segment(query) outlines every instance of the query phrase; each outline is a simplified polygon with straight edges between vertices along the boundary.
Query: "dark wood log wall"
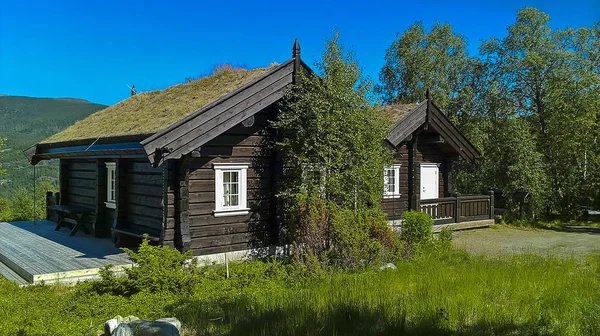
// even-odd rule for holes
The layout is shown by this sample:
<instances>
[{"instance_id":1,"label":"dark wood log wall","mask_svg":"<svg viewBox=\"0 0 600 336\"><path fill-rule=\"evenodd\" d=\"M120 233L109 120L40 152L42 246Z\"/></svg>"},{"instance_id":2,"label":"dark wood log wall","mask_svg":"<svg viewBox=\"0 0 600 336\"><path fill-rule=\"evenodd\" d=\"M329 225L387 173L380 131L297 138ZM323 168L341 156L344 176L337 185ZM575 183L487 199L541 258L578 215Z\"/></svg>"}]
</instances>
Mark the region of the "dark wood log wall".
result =
<instances>
[{"instance_id":1,"label":"dark wood log wall","mask_svg":"<svg viewBox=\"0 0 600 336\"><path fill-rule=\"evenodd\" d=\"M96 209L98 201L97 188L97 174L98 168L96 160L91 160L82 159L80 160L60 160L60 182L61 204L66 205L72 205L92 208ZM94 230L95 217L89 217L85 224L90 231Z\"/></svg>"},{"instance_id":2,"label":"dark wood log wall","mask_svg":"<svg viewBox=\"0 0 600 336\"><path fill-rule=\"evenodd\" d=\"M107 237L113 224L114 219L118 217L119 225L127 225L156 236L160 236L163 225L163 168L153 168L149 162L142 159L78 159L61 160L61 204L74 205L96 208L96 219L87 223L97 237ZM107 208L105 204L107 189L107 173L106 162L117 162L118 209ZM171 193L168 198L167 213L170 229L174 229L174 194ZM172 242L174 234L167 230L166 235Z\"/></svg>"},{"instance_id":3,"label":"dark wood log wall","mask_svg":"<svg viewBox=\"0 0 600 336\"><path fill-rule=\"evenodd\" d=\"M409 208L409 197L408 199L409 188L408 184L409 182L408 169L409 171L408 149L406 144L403 144L395 154L394 164L401 164L400 171L400 190L399 188L400 195L399 197L389 198L383 198L383 208L388 220L400 219L403 212Z\"/></svg>"},{"instance_id":4,"label":"dark wood log wall","mask_svg":"<svg viewBox=\"0 0 600 336\"><path fill-rule=\"evenodd\" d=\"M397 151L395 155L395 164L401 164L400 173L400 196L395 198L383 198L383 208L388 220L394 220L401 219L402 213L409 209L409 200L408 196L409 190L409 176L408 171L409 167L408 152L408 144L404 143ZM415 171L416 183L417 188L414 191L420 194L420 168L418 164L423 163L439 163L439 197L443 197L447 195L445 188L446 187L444 169L448 158L438 146L434 144L423 144L418 142L416 157L417 166Z\"/></svg>"},{"instance_id":5,"label":"dark wood log wall","mask_svg":"<svg viewBox=\"0 0 600 336\"><path fill-rule=\"evenodd\" d=\"M195 255L201 255L231 251L242 250L266 246L271 204L272 153L269 147L269 139L267 126L269 116L273 115L273 109L269 108L254 116L254 125L247 127L239 124L206 144L199 149L201 157L190 158L188 170L189 174L187 180L189 195L189 233L191 240L191 248ZM217 162L238 163L248 163L249 167L247 172L248 184L248 206L251 210L248 215L219 217L214 217L213 212L215 208L215 174L212 164Z\"/></svg>"},{"instance_id":6,"label":"dark wood log wall","mask_svg":"<svg viewBox=\"0 0 600 336\"><path fill-rule=\"evenodd\" d=\"M126 183L120 183L120 194L124 195L119 205L120 219L125 220L129 226L143 232L147 232L152 235L160 236L163 224L163 167L153 168L147 160L120 159L121 171L126 171L125 176L120 175L120 181ZM171 209L170 216L173 216L173 209Z\"/></svg>"}]
</instances>

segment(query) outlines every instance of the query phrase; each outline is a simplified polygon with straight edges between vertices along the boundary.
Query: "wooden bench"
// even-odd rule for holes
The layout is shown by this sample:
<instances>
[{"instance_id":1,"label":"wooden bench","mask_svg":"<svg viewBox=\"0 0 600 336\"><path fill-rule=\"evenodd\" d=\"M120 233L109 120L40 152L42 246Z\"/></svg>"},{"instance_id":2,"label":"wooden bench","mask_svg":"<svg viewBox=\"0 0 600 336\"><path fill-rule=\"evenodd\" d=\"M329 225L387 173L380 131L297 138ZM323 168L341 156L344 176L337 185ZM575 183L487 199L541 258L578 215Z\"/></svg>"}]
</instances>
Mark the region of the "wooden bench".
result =
<instances>
[{"instance_id":1,"label":"wooden bench","mask_svg":"<svg viewBox=\"0 0 600 336\"><path fill-rule=\"evenodd\" d=\"M115 246L119 248L122 247L131 246L133 242L132 240L135 238L136 242L144 238L148 239L150 242L157 243L159 242L160 238L147 232L142 231L128 225L123 225L117 226L116 219L111 229L112 233L112 240Z\"/></svg>"},{"instance_id":2,"label":"wooden bench","mask_svg":"<svg viewBox=\"0 0 600 336\"><path fill-rule=\"evenodd\" d=\"M84 219L95 212L95 209L91 208L77 206L65 205L51 205L47 207L47 208L56 212L58 219L55 231L60 230L66 223L70 224L71 230L68 236L74 236L77 232L80 226L86 234L90 234L84 223Z\"/></svg>"}]
</instances>

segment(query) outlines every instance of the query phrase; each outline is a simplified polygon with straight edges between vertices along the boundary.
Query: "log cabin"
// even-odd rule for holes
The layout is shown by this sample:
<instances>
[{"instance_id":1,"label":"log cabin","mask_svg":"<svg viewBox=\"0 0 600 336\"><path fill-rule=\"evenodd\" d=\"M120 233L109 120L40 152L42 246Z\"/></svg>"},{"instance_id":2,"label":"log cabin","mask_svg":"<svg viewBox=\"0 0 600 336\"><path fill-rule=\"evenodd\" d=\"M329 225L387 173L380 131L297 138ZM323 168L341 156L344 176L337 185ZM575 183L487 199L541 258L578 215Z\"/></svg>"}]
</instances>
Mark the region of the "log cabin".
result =
<instances>
[{"instance_id":1,"label":"log cabin","mask_svg":"<svg viewBox=\"0 0 600 336\"><path fill-rule=\"evenodd\" d=\"M278 105L286 87L295 81L300 71L313 71L301 60L299 43L295 41L291 58L281 64L256 69L219 69L209 76L170 87L164 90L139 93L117 104L95 113L24 151L33 166L42 160L60 159L60 192L49 196L48 201L62 205L89 209L92 216L87 216L83 224L87 232L97 237L111 237L117 245L137 244L144 234L159 244L184 251L192 250L195 256L218 256L228 252L245 253L278 245L277 203L276 199L277 159L271 145L275 134L268 121L277 119ZM398 221L405 210L412 209L427 211L441 224L492 218L493 198L478 195L470 201L449 193L448 176L453 160L462 159L472 161L480 154L428 97L417 105L393 105L382 108L382 112L394 120L386 143L395 153L396 163L385 171L384 209L391 223Z\"/></svg>"}]
</instances>

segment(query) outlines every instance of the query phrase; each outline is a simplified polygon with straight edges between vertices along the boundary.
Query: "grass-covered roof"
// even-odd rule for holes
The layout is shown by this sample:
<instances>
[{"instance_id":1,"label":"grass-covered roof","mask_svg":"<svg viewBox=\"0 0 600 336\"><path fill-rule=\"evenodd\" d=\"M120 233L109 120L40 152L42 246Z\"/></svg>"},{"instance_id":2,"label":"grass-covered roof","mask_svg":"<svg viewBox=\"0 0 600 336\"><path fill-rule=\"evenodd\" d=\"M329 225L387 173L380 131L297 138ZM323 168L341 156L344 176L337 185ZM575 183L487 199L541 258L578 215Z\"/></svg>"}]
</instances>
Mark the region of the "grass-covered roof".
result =
<instances>
[{"instance_id":1,"label":"grass-covered roof","mask_svg":"<svg viewBox=\"0 0 600 336\"><path fill-rule=\"evenodd\" d=\"M405 116L412 110L418 106L418 104L391 104L393 105L382 106L378 108L386 118L393 123L395 123L400 120Z\"/></svg>"},{"instance_id":2,"label":"grass-covered roof","mask_svg":"<svg viewBox=\"0 0 600 336\"><path fill-rule=\"evenodd\" d=\"M155 133L167 127L171 124L189 115L208 104L247 84L267 72L270 68L245 69L227 66L217 68L213 71L212 75L189 81L183 84L175 85L163 90L158 90L140 93L97 112L54 135L46 139L41 143L50 143L84 139Z\"/></svg>"}]
</instances>

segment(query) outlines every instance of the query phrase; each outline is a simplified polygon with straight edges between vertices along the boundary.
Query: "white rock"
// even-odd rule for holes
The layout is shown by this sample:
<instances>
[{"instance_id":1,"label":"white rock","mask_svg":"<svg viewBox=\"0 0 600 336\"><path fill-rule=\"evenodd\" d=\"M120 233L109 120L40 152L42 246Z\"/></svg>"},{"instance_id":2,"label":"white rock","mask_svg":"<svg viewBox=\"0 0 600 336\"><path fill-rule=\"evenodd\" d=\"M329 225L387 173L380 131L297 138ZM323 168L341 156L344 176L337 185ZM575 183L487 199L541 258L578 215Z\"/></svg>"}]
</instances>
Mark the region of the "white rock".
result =
<instances>
[{"instance_id":1,"label":"white rock","mask_svg":"<svg viewBox=\"0 0 600 336\"><path fill-rule=\"evenodd\" d=\"M117 327L120 324L119 319L123 319L122 318L121 316L118 316L114 318L106 321L104 327L104 334L108 336L112 335L113 332Z\"/></svg>"},{"instance_id":2,"label":"white rock","mask_svg":"<svg viewBox=\"0 0 600 336\"><path fill-rule=\"evenodd\" d=\"M381 270L390 269L395 270L398 268L392 263L388 263L384 265L379 268Z\"/></svg>"}]
</instances>

